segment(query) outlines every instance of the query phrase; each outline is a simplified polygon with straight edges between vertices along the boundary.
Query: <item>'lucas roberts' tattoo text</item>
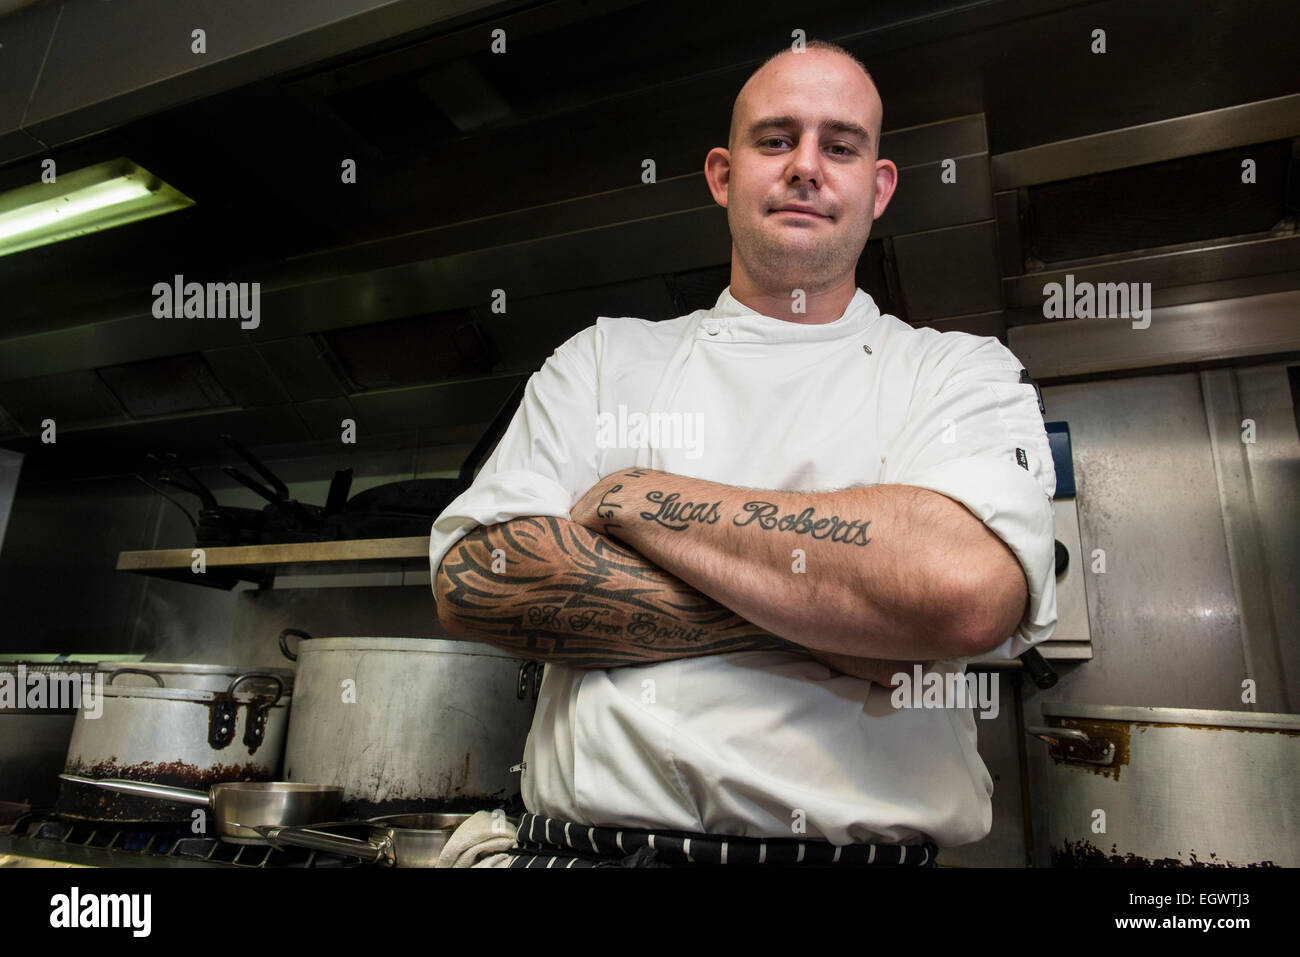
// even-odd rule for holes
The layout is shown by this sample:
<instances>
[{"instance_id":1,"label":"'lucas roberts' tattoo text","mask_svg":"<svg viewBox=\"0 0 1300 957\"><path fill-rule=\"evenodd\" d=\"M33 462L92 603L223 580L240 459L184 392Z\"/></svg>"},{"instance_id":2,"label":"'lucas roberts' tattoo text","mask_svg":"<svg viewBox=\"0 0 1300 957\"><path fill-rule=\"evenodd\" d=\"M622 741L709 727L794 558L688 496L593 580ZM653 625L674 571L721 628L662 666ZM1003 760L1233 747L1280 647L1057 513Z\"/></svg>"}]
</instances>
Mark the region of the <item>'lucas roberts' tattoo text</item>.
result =
<instances>
[{"instance_id":1,"label":"'lucas roberts' tattoo text","mask_svg":"<svg viewBox=\"0 0 1300 957\"><path fill-rule=\"evenodd\" d=\"M742 527L753 524L764 530L787 532L859 546L866 546L871 540L866 534L870 521L846 521L836 516L815 518L815 510L809 506L797 514L789 513L781 516L779 507L772 503L761 501L751 501L744 504L743 513L733 519L734 525Z\"/></svg>"},{"instance_id":2,"label":"'lucas roberts' tattoo text","mask_svg":"<svg viewBox=\"0 0 1300 957\"><path fill-rule=\"evenodd\" d=\"M656 506L656 510L641 512L640 517L648 521L653 521L673 531L681 531L689 527L692 522L700 524L715 524L721 517L720 507L722 502L702 503L681 500L677 492L665 495L663 491L655 490L646 493L645 498Z\"/></svg>"}]
</instances>

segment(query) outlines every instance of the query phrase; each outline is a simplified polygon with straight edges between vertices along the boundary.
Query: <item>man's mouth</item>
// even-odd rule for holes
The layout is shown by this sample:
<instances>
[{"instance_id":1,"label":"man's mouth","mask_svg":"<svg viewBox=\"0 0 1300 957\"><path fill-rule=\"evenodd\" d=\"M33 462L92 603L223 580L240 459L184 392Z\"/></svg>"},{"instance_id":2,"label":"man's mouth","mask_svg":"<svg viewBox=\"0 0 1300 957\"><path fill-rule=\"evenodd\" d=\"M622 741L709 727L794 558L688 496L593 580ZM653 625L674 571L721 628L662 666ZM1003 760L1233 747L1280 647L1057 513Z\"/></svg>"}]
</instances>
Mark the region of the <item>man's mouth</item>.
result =
<instances>
[{"instance_id":1,"label":"man's mouth","mask_svg":"<svg viewBox=\"0 0 1300 957\"><path fill-rule=\"evenodd\" d=\"M788 204L771 210L774 213L781 213L811 217L829 219L830 217L811 207L798 204Z\"/></svg>"}]
</instances>

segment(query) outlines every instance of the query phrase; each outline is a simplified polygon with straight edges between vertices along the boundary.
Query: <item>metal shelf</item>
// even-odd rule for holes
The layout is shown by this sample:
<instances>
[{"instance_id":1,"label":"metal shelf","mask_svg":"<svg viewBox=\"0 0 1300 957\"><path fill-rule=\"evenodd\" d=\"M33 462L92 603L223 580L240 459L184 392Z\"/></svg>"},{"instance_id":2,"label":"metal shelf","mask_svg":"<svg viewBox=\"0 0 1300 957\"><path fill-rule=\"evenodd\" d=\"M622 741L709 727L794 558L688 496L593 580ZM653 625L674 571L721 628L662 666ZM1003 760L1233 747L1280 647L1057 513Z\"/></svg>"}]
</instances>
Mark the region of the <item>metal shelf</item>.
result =
<instances>
[{"instance_id":1,"label":"metal shelf","mask_svg":"<svg viewBox=\"0 0 1300 957\"><path fill-rule=\"evenodd\" d=\"M121 551L115 569L228 590L242 580L269 588L277 575L342 574L418 571L428 573L429 538L425 536L240 546L203 547L205 572L200 574L192 570L195 547L154 550Z\"/></svg>"}]
</instances>

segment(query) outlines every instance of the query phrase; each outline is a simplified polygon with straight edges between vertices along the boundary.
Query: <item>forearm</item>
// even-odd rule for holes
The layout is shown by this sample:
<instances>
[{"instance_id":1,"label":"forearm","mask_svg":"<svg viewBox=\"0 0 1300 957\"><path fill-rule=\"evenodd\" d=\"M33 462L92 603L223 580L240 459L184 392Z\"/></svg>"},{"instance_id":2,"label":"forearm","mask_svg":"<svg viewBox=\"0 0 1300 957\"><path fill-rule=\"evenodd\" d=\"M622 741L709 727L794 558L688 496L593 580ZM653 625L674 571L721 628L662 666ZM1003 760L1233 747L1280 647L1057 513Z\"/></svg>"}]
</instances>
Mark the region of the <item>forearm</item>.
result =
<instances>
[{"instance_id":1,"label":"forearm","mask_svg":"<svg viewBox=\"0 0 1300 957\"><path fill-rule=\"evenodd\" d=\"M975 645L1002 625L986 622L991 604L964 584L974 579L970 571L1001 560L989 530L960 504L939 494L907 486L874 486L818 493L753 490L635 468L608 478L593 493L595 517L587 521L770 633L828 653L901 660L949 658L974 653ZM1023 576L1017 564L1006 572L1008 588L1015 586L1009 575Z\"/></svg>"},{"instance_id":2,"label":"forearm","mask_svg":"<svg viewBox=\"0 0 1300 957\"><path fill-rule=\"evenodd\" d=\"M802 650L792 643L768 633L626 547L571 521L547 517L519 519L473 530L448 551L437 573L436 592L439 620L453 636L484 642L525 658L589 668L603 668L746 650Z\"/></svg>"}]
</instances>

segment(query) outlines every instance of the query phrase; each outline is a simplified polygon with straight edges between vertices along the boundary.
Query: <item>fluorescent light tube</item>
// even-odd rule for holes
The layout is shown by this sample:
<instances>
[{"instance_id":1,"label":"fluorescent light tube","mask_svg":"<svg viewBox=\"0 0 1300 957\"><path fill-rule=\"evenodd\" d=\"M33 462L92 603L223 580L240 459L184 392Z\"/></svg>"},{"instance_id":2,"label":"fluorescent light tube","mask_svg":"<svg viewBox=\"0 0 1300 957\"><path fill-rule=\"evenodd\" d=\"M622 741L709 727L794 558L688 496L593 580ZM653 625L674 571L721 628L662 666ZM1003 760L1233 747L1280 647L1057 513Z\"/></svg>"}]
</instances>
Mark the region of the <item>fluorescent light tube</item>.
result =
<instances>
[{"instance_id":1,"label":"fluorescent light tube","mask_svg":"<svg viewBox=\"0 0 1300 957\"><path fill-rule=\"evenodd\" d=\"M34 183L0 195L0 256L127 224L193 205L193 201L148 171L124 158L59 175L55 183Z\"/></svg>"}]
</instances>

